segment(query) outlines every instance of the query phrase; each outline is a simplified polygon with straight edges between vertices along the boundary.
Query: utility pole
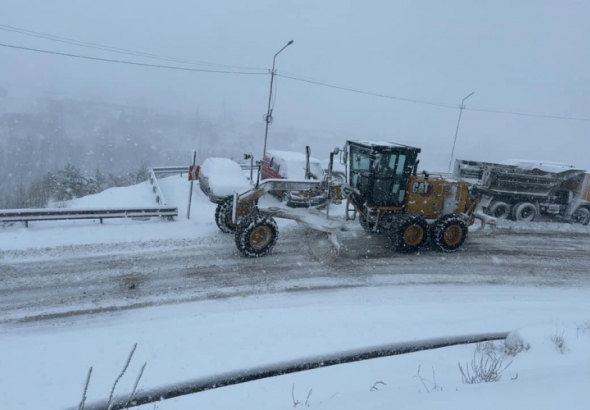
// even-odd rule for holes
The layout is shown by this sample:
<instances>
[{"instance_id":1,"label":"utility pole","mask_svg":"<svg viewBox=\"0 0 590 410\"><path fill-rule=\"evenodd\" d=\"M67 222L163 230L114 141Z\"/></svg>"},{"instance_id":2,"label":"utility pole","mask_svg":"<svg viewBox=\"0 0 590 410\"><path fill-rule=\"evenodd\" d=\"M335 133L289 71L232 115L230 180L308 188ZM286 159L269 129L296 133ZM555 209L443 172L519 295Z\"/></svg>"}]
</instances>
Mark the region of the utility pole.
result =
<instances>
[{"instance_id":1,"label":"utility pole","mask_svg":"<svg viewBox=\"0 0 590 410\"><path fill-rule=\"evenodd\" d=\"M295 41L291 40L281 49L274 55L273 60L273 64L271 73L271 77L269 97L267 112L265 119L266 124L264 144L264 147L262 159L263 161L266 153L268 131L269 125L271 121L272 117L271 103L272 99L273 85L275 73L275 62L277 55L281 53L283 50Z\"/></svg>"},{"instance_id":2,"label":"utility pole","mask_svg":"<svg viewBox=\"0 0 590 410\"><path fill-rule=\"evenodd\" d=\"M462 112L463 111L465 107L464 103L466 99L467 99L475 93L473 91L472 93L465 97L462 101L460 107L460 111L457 125L455 134L454 141L451 154L449 166L448 173L451 173L452 169L454 154L456 144L458 135Z\"/></svg>"}]
</instances>

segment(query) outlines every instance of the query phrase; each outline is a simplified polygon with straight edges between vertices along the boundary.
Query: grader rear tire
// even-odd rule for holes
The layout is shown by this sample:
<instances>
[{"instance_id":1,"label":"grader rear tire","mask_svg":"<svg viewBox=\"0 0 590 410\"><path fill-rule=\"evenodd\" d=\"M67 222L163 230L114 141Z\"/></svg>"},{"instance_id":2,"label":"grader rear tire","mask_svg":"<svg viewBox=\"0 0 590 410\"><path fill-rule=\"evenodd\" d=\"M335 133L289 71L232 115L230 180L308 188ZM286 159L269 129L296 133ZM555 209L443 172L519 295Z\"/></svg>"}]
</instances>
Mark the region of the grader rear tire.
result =
<instances>
[{"instance_id":1,"label":"grader rear tire","mask_svg":"<svg viewBox=\"0 0 590 410\"><path fill-rule=\"evenodd\" d=\"M244 256L254 258L264 256L270 253L276 244L278 237L278 227L275 221L271 216L256 213L244 217L240 222L235 232L235 242L238 249Z\"/></svg>"},{"instance_id":2,"label":"grader rear tire","mask_svg":"<svg viewBox=\"0 0 590 410\"><path fill-rule=\"evenodd\" d=\"M416 251L426 244L428 237L428 225L426 221L423 217L415 215L405 215L394 221L390 233L390 238L395 249L402 252L411 252Z\"/></svg>"},{"instance_id":3,"label":"grader rear tire","mask_svg":"<svg viewBox=\"0 0 590 410\"><path fill-rule=\"evenodd\" d=\"M218 205L215 212L215 220L218 227L222 232L227 233L231 233L235 232L237 225L233 224L232 221L233 197L229 196L220 203Z\"/></svg>"},{"instance_id":4,"label":"grader rear tire","mask_svg":"<svg viewBox=\"0 0 590 410\"><path fill-rule=\"evenodd\" d=\"M468 232L468 228L463 219L456 215L451 214L442 217L442 218L434 222L431 229L432 245L437 251L444 252L455 252L462 246L466 239Z\"/></svg>"}]
</instances>

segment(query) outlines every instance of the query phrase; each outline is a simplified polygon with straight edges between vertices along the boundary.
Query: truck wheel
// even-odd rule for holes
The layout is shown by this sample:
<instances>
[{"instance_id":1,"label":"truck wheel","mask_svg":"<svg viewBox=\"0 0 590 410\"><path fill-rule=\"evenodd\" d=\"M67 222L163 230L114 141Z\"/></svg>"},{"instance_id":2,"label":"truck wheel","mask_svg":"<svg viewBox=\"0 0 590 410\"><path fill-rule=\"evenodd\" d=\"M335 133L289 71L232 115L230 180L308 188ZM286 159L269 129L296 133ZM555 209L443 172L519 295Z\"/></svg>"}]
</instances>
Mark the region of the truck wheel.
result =
<instances>
[{"instance_id":1,"label":"truck wheel","mask_svg":"<svg viewBox=\"0 0 590 410\"><path fill-rule=\"evenodd\" d=\"M467 226L461 217L452 214L450 215L446 215L434 222L431 229L432 241L432 245L437 251L446 252L453 252L462 246L466 239L468 231Z\"/></svg>"},{"instance_id":2,"label":"truck wheel","mask_svg":"<svg viewBox=\"0 0 590 410\"><path fill-rule=\"evenodd\" d=\"M513 207L512 212L513 219L517 221L521 221L528 222L533 221L537 214L537 210L536 206L532 203L528 202L521 202L523 203L518 203Z\"/></svg>"},{"instance_id":3,"label":"truck wheel","mask_svg":"<svg viewBox=\"0 0 590 410\"><path fill-rule=\"evenodd\" d=\"M278 227L274 219L270 216L257 213L246 216L240 222L235 233L235 240L237 248L244 255L248 257L259 257L264 256L270 253L276 244L278 237Z\"/></svg>"},{"instance_id":4,"label":"truck wheel","mask_svg":"<svg viewBox=\"0 0 590 410\"><path fill-rule=\"evenodd\" d=\"M572 222L574 223L581 224L585 226L589 224L590 222L590 211L589 209L584 207L579 207L572 215Z\"/></svg>"},{"instance_id":5,"label":"truck wheel","mask_svg":"<svg viewBox=\"0 0 590 410\"><path fill-rule=\"evenodd\" d=\"M493 202L487 210L486 214L487 212L491 216L497 219L506 219L510 217L511 209L510 205L508 203L500 201L496 201L498 202Z\"/></svg>"},{"instance_id":6,"label":"truck wheel","mask_svg":"<svg viewBox=\"0 0 590 410\"><path fill-rule=\"evenodd\" d=\"M390 230L390 238L394 247L399 251L406 252L410 252L418 250L427 242L428 236L428 225L426 221L423 217L415 215L405 215L396 220L393 224Z\"/></svg>"},{"instance_id":7,"label":"truck wheel","mask_svg":"<svg viewBox=\"0 0 590 410\"><path fill-rule=\"evenodd\" d=\"M215 220L218 227L222 232L227 233L233 233L236 229L236 225L232 223L233 197L229 196L220 203L218 205L215 212Z\"/></svg>"}]
</instances>

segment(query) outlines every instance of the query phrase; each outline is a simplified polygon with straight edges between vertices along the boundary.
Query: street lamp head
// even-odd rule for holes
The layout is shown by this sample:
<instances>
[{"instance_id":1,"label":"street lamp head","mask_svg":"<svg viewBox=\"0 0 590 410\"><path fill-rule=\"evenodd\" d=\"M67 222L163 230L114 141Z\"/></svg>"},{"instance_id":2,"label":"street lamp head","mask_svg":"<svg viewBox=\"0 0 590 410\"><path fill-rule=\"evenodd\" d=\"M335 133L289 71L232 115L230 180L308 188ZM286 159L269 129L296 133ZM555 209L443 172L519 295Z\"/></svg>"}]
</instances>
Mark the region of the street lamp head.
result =
<instances>
[{"instance_id":1,"label":"street lamp head","mask_svg":"<svg viewBox=\"0 0 590 410\"><path fill-rule=\"evenodd\" d=\"M475 92L473 92L471 93L462 100L464 101L473 95Z\"/></svg>"},{"instance_id":2,"label":"street lamp head","mask_svg":"<svg viewBox=\"0 0 590 410\"><path fill-rule=\"evenodd\" d=\"M290 45L293 44L294 40L290 40L286 45L277 52L274 56L275 59L278 54L279 54L286 48ZM274 69L274 58L273 60L273 71Z\"/></svg>"}]
</instances>

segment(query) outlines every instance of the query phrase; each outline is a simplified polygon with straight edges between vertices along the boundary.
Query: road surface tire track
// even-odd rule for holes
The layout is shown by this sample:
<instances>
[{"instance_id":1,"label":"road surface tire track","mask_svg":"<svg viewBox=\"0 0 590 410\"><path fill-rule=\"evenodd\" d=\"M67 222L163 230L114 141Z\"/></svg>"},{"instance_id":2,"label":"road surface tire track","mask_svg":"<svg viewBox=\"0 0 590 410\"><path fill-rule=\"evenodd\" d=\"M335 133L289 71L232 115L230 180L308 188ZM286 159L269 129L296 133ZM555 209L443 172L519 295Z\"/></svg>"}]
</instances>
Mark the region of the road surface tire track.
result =
<instances>
[{"instance_id":1,"label":"road surface tire track","mask_svg":"<svg viewBox=\"0 0 590 410\"><path fill-rule=\"evenodd\" d=\"M207 238L118 243L36 249L33 253L25 251L0 251L0 323L42 320L206 299L273 292L335 289L349 287L430 284L504 284L534 286L590 286L590 235L585 233L505 231L472 233L462 250L452 254L444 254L426 249L416 253L402 254L392 251L389 239L359 230L342 233L340 254L336 255L324 234L296 226L283 232L274 252L265 258L248 259L243 257L233 245L233 235L221 234Z\"/></svg>"}]
</instances>

